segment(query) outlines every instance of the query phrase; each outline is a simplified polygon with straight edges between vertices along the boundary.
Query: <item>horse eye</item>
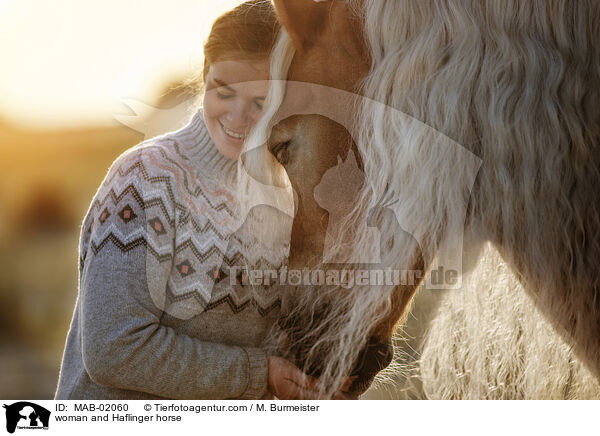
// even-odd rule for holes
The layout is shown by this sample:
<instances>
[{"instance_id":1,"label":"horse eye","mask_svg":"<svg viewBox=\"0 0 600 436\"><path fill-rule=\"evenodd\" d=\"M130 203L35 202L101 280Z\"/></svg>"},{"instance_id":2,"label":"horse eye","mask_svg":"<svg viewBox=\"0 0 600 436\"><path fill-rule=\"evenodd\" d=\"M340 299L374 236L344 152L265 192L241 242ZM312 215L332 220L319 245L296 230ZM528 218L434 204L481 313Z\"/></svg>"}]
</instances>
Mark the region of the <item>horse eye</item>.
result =
<instances>
[{"instance_id":1,"label":"horse eye","mask_svg":"<svg viewBox=\"0 0 600 436\"><path fill-rule=\"evenodd\" d=\"M280 164L284 165L289 162L289 146L292 141L284 141L286 142L279 143L272 147L271 152Z\"/></svg>"}]
</instances>

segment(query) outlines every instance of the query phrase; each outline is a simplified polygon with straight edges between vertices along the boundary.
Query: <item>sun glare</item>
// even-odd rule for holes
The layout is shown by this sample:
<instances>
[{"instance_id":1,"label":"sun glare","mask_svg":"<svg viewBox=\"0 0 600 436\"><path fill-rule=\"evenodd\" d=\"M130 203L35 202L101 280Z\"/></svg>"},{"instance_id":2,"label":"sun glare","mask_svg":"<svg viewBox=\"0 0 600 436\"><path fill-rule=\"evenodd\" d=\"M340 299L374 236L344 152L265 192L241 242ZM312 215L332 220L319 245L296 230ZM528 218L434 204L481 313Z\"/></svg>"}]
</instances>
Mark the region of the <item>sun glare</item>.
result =
<instances>
[{"instance_id":1,"label":"sun glare","mask_svg":"<svg viewBox=\"0 0 600 436\"><path fill-rule=\"evenodd\" d=\"M0 56L2 63L0 70L0 117L28 127L62 127L77 124L114 124L113 113L123 112L122 99L131 98L152 103L162 87L170 81L188 76L202 65L202 47L214 19L223 12L239 4L240 0L192 0L129 2L109 0L97 3L63 0L48 2L41 0L0 0Z\"/></svg>"}]
</instances>

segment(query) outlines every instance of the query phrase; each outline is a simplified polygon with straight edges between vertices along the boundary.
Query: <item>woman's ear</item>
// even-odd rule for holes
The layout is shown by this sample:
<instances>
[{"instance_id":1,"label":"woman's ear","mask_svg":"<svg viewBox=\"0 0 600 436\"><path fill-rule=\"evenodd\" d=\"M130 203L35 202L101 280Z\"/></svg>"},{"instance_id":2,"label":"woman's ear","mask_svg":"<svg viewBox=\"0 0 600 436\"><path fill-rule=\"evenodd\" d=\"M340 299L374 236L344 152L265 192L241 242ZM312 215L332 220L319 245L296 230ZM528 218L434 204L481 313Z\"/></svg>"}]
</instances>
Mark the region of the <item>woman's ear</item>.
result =
<instances>
[{"instance_id":1,"label":"woman's ear","mask_svg":"<svg viewBox=\"0 0 600 436\"><path fill-rule=\"evenodd\" d=\"M300 52L308 48L317 41L318 37L322 34L329 20L329 15L333 1L297 0L274 0L275 8L280 22L287 32L291 39L297 51Z\"/></svg>"}]
</instances>

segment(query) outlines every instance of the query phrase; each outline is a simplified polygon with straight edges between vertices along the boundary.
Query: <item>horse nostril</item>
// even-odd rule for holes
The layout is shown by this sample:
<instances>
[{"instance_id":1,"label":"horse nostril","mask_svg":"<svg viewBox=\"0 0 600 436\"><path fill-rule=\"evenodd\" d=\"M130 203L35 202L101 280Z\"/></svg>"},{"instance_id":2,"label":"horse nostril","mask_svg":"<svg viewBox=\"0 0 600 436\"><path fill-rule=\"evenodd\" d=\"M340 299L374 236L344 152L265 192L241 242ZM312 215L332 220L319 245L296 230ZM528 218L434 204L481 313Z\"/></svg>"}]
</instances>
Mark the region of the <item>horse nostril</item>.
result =
<instances>
[{"instance_id":1,"label":"horse nostril","mask_svg":"<svg viewBox=\"0 0 600 436\"><path fill-rule=\"evenodd\" d=\"M358 360L353 371L353 375L357 374L361 376L367 376L374 375L388 366L393 359L393 346L390 340L384 340L382 343L378 338L371 337L359 356Z\"/></svg>"}]
</instances>

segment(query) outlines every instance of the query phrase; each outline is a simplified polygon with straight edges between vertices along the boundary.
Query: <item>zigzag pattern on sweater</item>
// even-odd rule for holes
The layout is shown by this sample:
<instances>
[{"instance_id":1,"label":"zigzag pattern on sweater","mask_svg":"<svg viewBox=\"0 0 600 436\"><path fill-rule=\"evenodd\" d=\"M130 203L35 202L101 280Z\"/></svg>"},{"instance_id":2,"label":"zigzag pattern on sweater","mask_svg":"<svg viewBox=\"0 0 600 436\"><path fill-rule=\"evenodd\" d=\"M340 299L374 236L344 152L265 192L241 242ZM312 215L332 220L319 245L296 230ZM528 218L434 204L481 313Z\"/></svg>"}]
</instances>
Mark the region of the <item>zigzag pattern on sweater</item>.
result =
<instances>
[{"instance_id":1,"label":"zigzag pattern on sweater","mask_svg":"<svg viewBox=\"0 0 600 436\"><path fill-rule=\"evenodd\" d=\"M113 201L113 205L117 206L129 194L135 199L140 208L145 209L158 206L167 218L166 221L171 229L175 229L175 221L168 218L168 212L161 198L155 198L145 201L132 183L125 188L121 194L116 195L112 187L103 201L95 200L92 208L101 210L109 198ZM126 235L118 235L112 232L101 238L99 242L91 241L91 247L95 255L110 241L125 253L140 245L144 245L159 263L173 259L172 255L161 254L142 237L126 243ZM190 248L198 261L204 262L211 256L216 254L221 257L229 267L238 265L244 256L239 251L230 256L212 244L205 250L199 250L190 238L176 244L175 254ZM229 236L219 232L217 228L209 220L202 227L187 213L182 220L181 225L190 222L194 230L198 234L212 233L219 238L225 240ZM271 260L260 255L258 263L268 269L277 269L277 265ZM243 242L234 234L230 238L241 246ZM93 224L88 227L87 233L91 233ZM80 260L85 261L85 252ZM94 217L90 215L93 223ZM143 243L138 240L143 238Z\"/></svg>"},{"instance_id":2,"label":"zigzag pattern on sweater","mask_svg":"<svg viewBox=\"0 0 600 436\"><path fill-rule=\"evenodd\" d=\"M122 155L113 165L90 207L82 231L80 254L80 273L82 273L90 253L95 257L108 246L115 247L122 253L128 253L139 247L143 247L146 255L150 255L159 264L170 263L170 276L165 291L170 303L181 303L189 307L189 302L196 301L197 312L211 310L226 304L234 314L252 306L263 317L282 305L279 296L272 292L248 292L251 296L240 299L232 285L225 280L215 283L207 292L208 273L215 268L248 266L241 247L250 245L262 253L255 261L261 268L277 270L282 263L258 240L244 241L231 229L236 208L231 203L234 196L224 188L214 189L207 192L202 188L211 189L196 175L191 173L192 169L171 158L173 147L181 154L176 141L162 139L160 144L143 143ZM137 217L145 217L145 224L133 222ZM206 212L202 217L198 216L198 212ZM201 282L203 292L197 287ZM170 145L172 150L163 148Z\"/></svg>"},{"instance_id":3,"label":"zigzag pattern on sweater","mask_svg":"<svg viewBox=\"0 0 600 436\"><path fill-rule=\"evenodd\" d=\"M264 308L259 301L255 297L248 298L242 301L236 301L232 294L229 294L214 300L208 302L203 299L200 292L196 289L186 292L187 293L176 294L167 286L167 296L170 302L177 302L187 300L191 298L195 299L207 311L217 308L222 305L227 304L232 312L236 314L241 312L250 306L254 307L260 315L264 317L269 315L271 311L276 310L281 308L281 299L278 297L273 300L270 304L266 304Z\"/></svg>"},{"instance_id":4,"label":"zigzag pattern on sweater","mask_svg":"<svg viewBox=\"0 0 600 436\"><path fill-rule=\"evenodd\" d=\"M144 201L142 197L133 184L129 184L125 188L118 196L112 187L106 196L102 200L98 199L94 200L91 207L97 209L101 209L109 199L112 200L112 203L115 207L128 194L133 196L139 206L145 209L155 206L159 206L166 219L166 221L173 230L175 227L175 221L170 215L164 203L160 197L155 198ZM187 210L178 223L181 226L190 222L193 227L195 232L200 233L205 233L209 231L213 232L219 238L224 239L229 237L222 233L215 227L211 221L207 221L203 226L199 224L192 218L192 214ZM228 214L233 214L224 202L214 207L216 211L227 210ZM242 241L235 235L232 236L242 245ZM124 171L123 176L129 173ZM88 232L92 230L88 229Z\"/></svg>"},{"instance_id":5,"label":"zigzag pattern on sweater","mask_svg":"<svg viewBox=\"0 0 600 436\"><path fill-rule=\"evenodd\" d=\"M145 165L140 159L136 159L130 167L124 170L119 165L113 173L108 175L105 181L105 185L112 185L116 177L125 178L130 175L137 169L143 181L153 184L164 184L164 188L168 194L169 200L175 207L175 209L185 212L190 205L186 205L181 203L174 194L173 183L171 177L178 179L178 173L175 168L179 169L183 182L180 186L184 187L187 193L197 199L200 197L206 202L211 210L220 211L225 210L231 218L235 215L231 207L231 202L234 201L232 195L224 189L222 189L212 192L205 186L199 186L201 182L201 178L196 179L198 184L193 190L190 188L189 175L190 168L185 169L179 164L171 159L159 144L147 144L144 147L140 146L135 149L142 150L147 156L156 158L151 154L153 149L161 154L165 161L173 164L173 167L161 166L161 168L171 173L167 175L151 176ZM224 195L225 199L218 203L212 201L214 200L220 200ZM209 194L212 198L206 195L205 192ZM120 198L115 198L115 200L120 200Z\"/></svg>"}]
</instances>

